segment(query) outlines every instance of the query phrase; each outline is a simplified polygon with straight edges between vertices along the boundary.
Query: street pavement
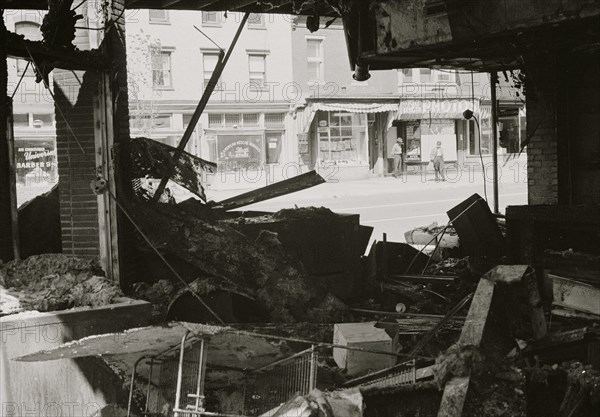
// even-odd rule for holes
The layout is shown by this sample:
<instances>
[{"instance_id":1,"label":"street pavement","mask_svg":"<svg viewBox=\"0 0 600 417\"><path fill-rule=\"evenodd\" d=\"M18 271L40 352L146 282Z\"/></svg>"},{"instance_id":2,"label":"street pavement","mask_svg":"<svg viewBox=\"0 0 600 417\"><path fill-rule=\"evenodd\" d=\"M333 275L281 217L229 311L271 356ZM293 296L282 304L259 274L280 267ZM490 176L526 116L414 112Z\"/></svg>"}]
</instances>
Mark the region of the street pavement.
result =
<instances>
[{"instance_id":1,"label":"street pavement","mask_svg":"<svg viewBox=\"0 0 600 417\"><path fill-rule=\"evenodd\" d=\"M329 207L334 212L359 214L361 223L375 228L371 239L382 240L383 233L387 233L387 239L391 241L404 242L404 232L419 226L429 225L434 222L445 224L449 221L445 212L475 193L485 196L481 172L476 172L471 176L466 175L453 181L435 182L431 174L425 177L417 174L397 179L390 177L341 182L328 182L309 189L245 207L239 210L256 210L273 212L285 208L317 206ZM505 206L527 204L527 186L526 179L521 177L519 182L507 175L499 184L499 204L500 212L505 212ZM207 193L209 198L218 201L236 194L234 191ZM493 209L493 191L492 184L489 178L486 182L489 206Z\"/></svg>"},{"instance_id":2,"label":"street pavement","mask_svg":"<svg viewBox=\"0 0 600 417\"><path fill-rule=\"evenodd\" d=\"M447 173L447 182L435 182L431 172L410 174L398 179L391 177L377 177L361 180L333 180L309 189L241 208L240 210L253 210L274 212L284 208L319 206L329 207L333 212L359 214L362 224L374 227L372 239L381 240L385 232L389 241L405 242L404 233L416 227L433 223L446 224L448 220L445 212L476 192L484 198L484 183L482 171ZM501 173L499 185L499 204L500 212L504 212L506 206L527 204L527 181L523 173L513 169L504 169ZM20 204L49 189L52 184L42 184L34 187L18 187L18 199ZM209 200L219 201L248 190L217 191L208 189L206 193ZM490 208L493 208L493 195L492 182L488 177L485 181Z\"/></svg>"}]
</instances>

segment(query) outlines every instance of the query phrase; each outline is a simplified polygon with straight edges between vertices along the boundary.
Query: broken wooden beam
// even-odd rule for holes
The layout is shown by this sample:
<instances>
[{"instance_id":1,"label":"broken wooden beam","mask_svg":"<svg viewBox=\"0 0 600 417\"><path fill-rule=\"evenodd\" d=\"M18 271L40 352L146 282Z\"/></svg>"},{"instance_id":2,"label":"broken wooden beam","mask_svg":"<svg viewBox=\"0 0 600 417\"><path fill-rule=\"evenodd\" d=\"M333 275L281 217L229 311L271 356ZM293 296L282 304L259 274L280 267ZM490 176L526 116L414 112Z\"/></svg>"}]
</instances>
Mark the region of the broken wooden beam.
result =
<instances>
[{"instance_id":1,"label":"broken wooden beam","mask_svg":"<svg viewBox=\"0 0 600 417\"><path fill-rule=\"evenodd\" d=\"M49 47L41 41L33 41L25 39L20 35L11 32L7 32L7 40L6 45L8 57L24 59L29 61L33 58L36 62L51 66L51 67L69 70L93 70L95 71L109 69L111 65L111 61L98 50L88 51L73 49Z\"/></svg>"},{"instance_id":2,"label":"broken wooden beam","mask_svg":"<svg viewBox=\"0 0 600 417\"><path fill-rule=\"evenodd\" d=\"M494 283L487 278L491 271L480 280L472 301L459 341L461 344L479 347L483 339L483 335L492 303L492 299L494 292ZM438 417L457 417L461 416L465 402L470 381L470 371L468 376L454 377L445 385L443 394L438 413Z\"/></svg>"},{"instance_id":3,"label":"broken wooden beam","mask_svg":"<svg viewBox=\"0 0 600 417\"><path fill-rule=\"evenodd\" d=\"M541 301L534 272L528 265L499 265L486 273L480 280L474 296L458 343L464 346L472 346L477 348L481 346L490 315L494 293L503 296L499 303L494 302L495 309L504 308L504 312L510 328L515 315L519 315L521 311L520 307L524 304L530 317L531 327L531 338L538 340L546 334L546 325L542 310ZM466 399L471 377L470 369L464 376L454 377L446 384L437 417L457 417L461 416ZM513 338L514 334L507 337Z\"/></svg>"},{"instance_id":4,"label":"broken wooden beam","mask_svg":"<svg viewBox=\"0 0 600 417\"><path fill-rule=\"evenodd\" d=\"M317 172L313 170L301 175L260 188L222 201L216 204L226 210L231 210L270 199L306 189L326 182L324 178L320 176Z\"/></svg>"}]
</instances>

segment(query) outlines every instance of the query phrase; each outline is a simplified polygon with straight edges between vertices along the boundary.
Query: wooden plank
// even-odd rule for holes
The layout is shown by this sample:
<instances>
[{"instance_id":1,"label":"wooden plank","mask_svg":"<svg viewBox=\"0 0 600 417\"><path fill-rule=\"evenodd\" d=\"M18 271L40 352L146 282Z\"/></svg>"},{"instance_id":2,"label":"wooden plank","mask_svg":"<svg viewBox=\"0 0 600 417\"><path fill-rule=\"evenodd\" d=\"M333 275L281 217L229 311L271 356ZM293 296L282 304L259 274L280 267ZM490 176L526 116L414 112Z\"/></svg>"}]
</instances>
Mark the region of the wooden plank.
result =
<instances>
[{"instance_id":1,"label":"wooden plank","mask_svg":"<svg viewBox=\"0 0 600 417\"><path fill-rule=\"evenodd\" d=\"M480 281L477 288L470 307L459 341L461 343L476 346L480 346L483 337L483 333L488 317L494 291L494 283L488 279L489 271Z\"/></svg>"},{"instance_id":2,"label":"wooden plank","mask_svg":"<svg viewBox=\"0 0 600 417\"><path fill-rule=\"evenodd\" d=\"M470 382L470 372L468 376L458 377L452 378L445 386L444 393L440 405L437 417L460 417L462 414Z\"/></svg>"},{"instance_id":3,"label":"wooden plank","mask_svg":"<svg viewBox=\"0 0 600 417\"><path fill-rule=\"evenodd\" d=\"M495 283L488 279L490 275L494 273L495 269L490 271L480 280L471 304L459 341L459 343L467 345L480 346L490 309L494 292ZM461 377L454 377L445 385L443 395L438 413L438 417L461 417L470 381L470 371L469 375Z\"/></svg>"},{"instance_id":4,"label":"wooden plank","mask_svg":"<svg viewBox=\"0 0 600 417\"><path fill-rule=\"evenodd\" d=\"M219 202L217 206L221 206L226 210L231 210L270 199L306 189L326 182L324 178L320 176L315 170L303 174L254 190L242 194Z\"/></svg>"}]
</instances>

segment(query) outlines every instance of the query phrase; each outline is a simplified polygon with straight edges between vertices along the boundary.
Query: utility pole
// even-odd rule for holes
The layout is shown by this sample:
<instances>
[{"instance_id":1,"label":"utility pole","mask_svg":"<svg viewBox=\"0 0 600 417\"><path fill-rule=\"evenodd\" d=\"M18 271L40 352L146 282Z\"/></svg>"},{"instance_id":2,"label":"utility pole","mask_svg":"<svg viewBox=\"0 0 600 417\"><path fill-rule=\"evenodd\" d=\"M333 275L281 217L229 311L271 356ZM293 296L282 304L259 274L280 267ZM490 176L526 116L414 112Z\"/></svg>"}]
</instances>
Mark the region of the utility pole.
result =
<instances>
[{"instance_id":1,"label":"utility pole","mask_svg":"<svg viewBox=\"0 0 600 417\"><path fill-rule=\"evenodd\" d=\"M496 88L498 80L497 72L490 72L491 96L491 122L493 143L492 144L493 170L493 187L494 213L499 215L499 207L498 178L498 157L497 153L498 149L498 134L497 130L498 122L498 114Z\"/></svg>"}]
</instances>

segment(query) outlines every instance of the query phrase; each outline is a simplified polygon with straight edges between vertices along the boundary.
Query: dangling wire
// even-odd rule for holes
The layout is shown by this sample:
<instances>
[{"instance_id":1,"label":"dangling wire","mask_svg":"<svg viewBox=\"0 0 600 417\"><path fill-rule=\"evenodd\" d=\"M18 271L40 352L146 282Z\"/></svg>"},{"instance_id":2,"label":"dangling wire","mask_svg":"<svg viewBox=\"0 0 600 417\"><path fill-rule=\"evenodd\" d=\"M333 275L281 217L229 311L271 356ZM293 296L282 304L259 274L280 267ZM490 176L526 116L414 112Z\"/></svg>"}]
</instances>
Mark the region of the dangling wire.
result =
<instances>
[{"instance_id":1,"label":"dangling wire","mask_svg":"<svg viewBox=\"0 0 600 417\"><path fill-rule=\"evenodd\" d=\"M26 66L11 96L11 99L13 99L17 91L18 90L23 79L28 70L31 63L31 62L28 61Z\"/></svg>"},{"instance_id":2,"label":"dangling wire","mask_svg":"<svg viewBox=\"0 0 600 417\"><path fill-rule=\"evenodd\" d=\"M138 225L116 197L108 188L107 193L113 200L117 206L123 213L146 242L178 280L184 284L190 292L207 310L220 324L225 325L225 323L207 304L181 276L161 253L158 249L147 236Z\"/></svg>"}]
</instances>

